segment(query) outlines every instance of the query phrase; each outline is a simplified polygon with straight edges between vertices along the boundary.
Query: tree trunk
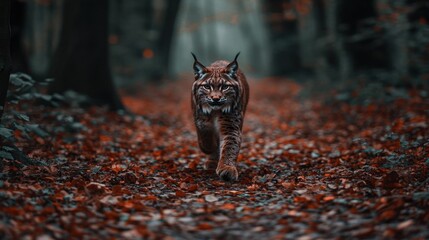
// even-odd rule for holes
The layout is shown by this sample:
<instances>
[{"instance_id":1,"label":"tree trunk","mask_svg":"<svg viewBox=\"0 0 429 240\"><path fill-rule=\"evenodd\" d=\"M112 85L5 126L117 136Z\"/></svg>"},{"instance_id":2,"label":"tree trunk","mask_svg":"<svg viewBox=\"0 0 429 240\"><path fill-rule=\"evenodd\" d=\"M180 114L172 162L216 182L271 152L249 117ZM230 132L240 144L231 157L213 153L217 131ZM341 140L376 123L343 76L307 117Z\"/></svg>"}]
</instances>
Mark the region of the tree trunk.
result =
<instances>
[{"instance_id":1,"label":"tree trunk","mask_svg":"<svg viewBox=\"0 0 429 240\"><path fill-rule=\"evenodd\" d=\"M205 48L203 46L203 41L202 39L200 27L195 24L201 22L203 17L202 18L201 13L196 5L198 3L187 1L186 13L184 14L186 17L186 24L189 25L195 25L191 31L190 35L192 36L190 37L191 43L191 52L193 52L199 56L207 56L205 52Z\"/></svg>"},{"instance_id":2,"label":"tree trunk","mask_svg":"<svg viewBox=\"0 0 429 240\"><path fill-rule=\"evenodd\" d=\"M219 43L217 25L218 25L215 19L217 14L216 11L215 1L205 1L205 5L204 9L206 13L205 16L206 17L213 19L211 22L206 23L206 26L201 30L205 31L205 33L211 43L211 48L210 46L207 50L207 57L210 59L218 59L219 50L218 43Z\"/></svg>"},{"instance_id":3,"label":"tree trunk","mask_svg":"<svg viewBox=\"0 0 429 240\"><path fill-rule=\"evenodd\" d=\"M316 16L315 1L310 1L312 2L308 2L308 11L303 12L298 11L298 32L300 60L302 65L304 69L312 69L315 64L314 62L317 58L317 43L316 45L317 37L318 22Z\"/></svg>"},{"instance_id":4,"label":"tree trunk","mask_svg":"<svg viewBox=\"0 0 429 240\"><path fill-rule=\"evenodd\" d=\"M10 39L11 35L10 30L10 0L2 0L0 3L0 121L2 116L5 105L8 87L9 85L9 80L11 67L10 50Z\"/></svg>"},{"instance_id":5,"label":"tree trunk","mask_svg":"<svg viewBox=\"0 0 429 240\"><path fill-rule=\"evenodd\" d=\"M267 19L267 23L270 28L270 38L271 42L270 46L273 65L272 70L272 74L277 76L288 75L299 72L301 68L299 45L297 36L298 28L297 20L292 17L283 17L286 15L290 15L291 10L281 1L273 0L265 0L265 14Z\"/></svg>"},{"instance_id":6,"label":"tree trunk","mask_svg":"<svg viewBox=\"0 0 429 240\"><path fill-rule=\"evenodd\" d=\"M64 4L64 10L62 24L62 31L60 37L59 43L54 55L52 67L52 73L55 80L50 88L50 92L63 92L69 90L73 90L79 93L85 94L94 100L96 104L103 105L107 105L113 110L122 109L123 106L118 95L110 72L110 68L108 58L108 0L66 0Z\"/></svg>"},{"instance_id":7,"label":"tree trunk","mask_svg":"<svg viewBox=\"0 0 429 240\"><path fill-rule=\"evenodd\" d=\"M175 0L173 1L168 1L167 9L164 14L164 19L162 28L158 40L158 51L161 69L162 72L158 73L160 78L168 76L170 55L171 44L174 32L174 28L181 1L182 0Z\"/></svg>"},{"instance_id":8,"label":"tree trunk","mask_svg":"<svg viewBox=\"0 0 429 240\"><path fill-rule=\"evenodd\" d=\"M313 65L312 69L318 81L324 84L329 83L332 76L332 72L329 63L329 51L327 51L329 41L327 32L327 23L326 10L328 2L321 0L316 0L312 2L312 8L311 12L313 20L316 25L316 37L313 43L314 44L313 48L315 52L313 52L314 58L312 61Z\"/></svg>"},{"instance_id":9,"label":"tree trunk","mask_svg":"<svg viewBox=\"0 0 429 240\"><path fill-rule=\"evenodd\" d=\"M252 69L256 69L259 72L270 72L269 66L271 65L265 63L268 61L262 57L262 51L257 51L257 49L260 49L260 45L266 45L264 42L261 44L261 29L256 26L252 25L251 18L256 16L248 14L245 14L242 18L246 17L246 19L242 19L240 26L241 26L240 30L245 38L249 41L249 46L246 50L246 57L252 60L250 62ZM242 9L243 11L252 7L250 2L238 1L236 4L238 5L238 9Z\"/></svg>"},{"instance_id":10,"label":"tree trunk","mask_svg":"<svg viewBox=\"0 0 429 240\"><path fill-rule=\"evenodd\" d=\"M338 27L339 26L338 15L341 10L339 7L339 0L328 0L326 4L325 14L326 18L327 37L331 51L333 55L333 62L331 62L333 68L338 69L334 75L335 76L331 76L331 82L333 79L343 81L348 79L352 71L352 66L349 55L345 48L344 43L344 36L341 34L339 34Z\"/></svg>"},{"instance_id":11,"label":"tree trunk","mask_svg":"<svg viewBox=\"0 0 429 240\"><path fill-rule=\"evenodd\" d=\"M379 15L386 15L392 12L397 12L397 19L389 21L386 28L387 32L389 47L389 53L390 67L393 73L391 82L395 85L398 85L405 78L409 75L409 64L408 47L409 37L408 33L409 29L409 23L407 18L407 14L400 11L406 7L406 0L399 0L392 2L385 0L377 0L376 2L380 5L386 5L390 7L387 10L379 9Z\"/></svg>"},{"instance_id":12,"label":"tree trunk","mask_svg":"<svg viewBox=\"0 0 429 240\"><path fill-rule=\"evenodd\" d=\"M11 16L11 55L12 67L11 72L19 72L30 73L30 69L29 65L27 52L24 48L23 38L26 19L27 13L27 3L22 1L12 0L11 11L13 13Z\"/></svg>"}]
</instances>

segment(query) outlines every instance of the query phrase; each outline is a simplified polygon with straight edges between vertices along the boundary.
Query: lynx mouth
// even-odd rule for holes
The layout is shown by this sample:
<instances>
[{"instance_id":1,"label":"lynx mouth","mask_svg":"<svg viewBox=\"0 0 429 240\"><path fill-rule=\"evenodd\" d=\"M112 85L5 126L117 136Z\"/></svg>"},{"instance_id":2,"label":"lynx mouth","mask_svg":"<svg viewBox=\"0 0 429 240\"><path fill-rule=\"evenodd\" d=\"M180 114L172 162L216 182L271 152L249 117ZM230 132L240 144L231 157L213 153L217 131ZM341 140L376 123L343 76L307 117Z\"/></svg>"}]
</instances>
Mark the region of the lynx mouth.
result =
<instances>
[{"instance_id":1,"label":"lynx mouth","mask_svg":"<svg viewBox=\"0 0 429 240\"><path fill-rule=\"evenodd\" d=\"M210 104L208 105L213 106L221 106L226 102L222 101L218 101L218 102L213 101L208 103Z\"/></svg>"}]
</instances>

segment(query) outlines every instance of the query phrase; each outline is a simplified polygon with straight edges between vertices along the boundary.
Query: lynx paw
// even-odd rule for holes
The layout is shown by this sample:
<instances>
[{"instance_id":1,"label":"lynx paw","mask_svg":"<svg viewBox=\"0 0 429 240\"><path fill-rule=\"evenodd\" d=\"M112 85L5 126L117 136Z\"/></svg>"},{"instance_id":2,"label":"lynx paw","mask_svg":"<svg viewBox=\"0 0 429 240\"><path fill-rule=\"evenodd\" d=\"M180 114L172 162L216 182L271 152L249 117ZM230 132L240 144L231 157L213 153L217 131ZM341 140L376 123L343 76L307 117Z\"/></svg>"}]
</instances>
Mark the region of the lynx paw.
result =
<instances>
[{"instance_id":1,"label":"lynx paw","mask_svg":"<svg viewBox=\"0 0 429 240\"><path fill-rule=\"evenodd\" d=\"M223 180L226 181L234 181L238 179L238 172L235 166L223 165L219 166L218 166L216 170L217 175Z\"/></svg>"},{"instance_id":2,"label":"lynx paw","mask_svg":"<svg viewBox=\"0 0 429 240\"><path fill-rule=\"evenodd\" d=\"M217 166L217 161L211 160L207 160L205 163L204 168L207 170L215 170Z\"/></svg>"}]
</instances>

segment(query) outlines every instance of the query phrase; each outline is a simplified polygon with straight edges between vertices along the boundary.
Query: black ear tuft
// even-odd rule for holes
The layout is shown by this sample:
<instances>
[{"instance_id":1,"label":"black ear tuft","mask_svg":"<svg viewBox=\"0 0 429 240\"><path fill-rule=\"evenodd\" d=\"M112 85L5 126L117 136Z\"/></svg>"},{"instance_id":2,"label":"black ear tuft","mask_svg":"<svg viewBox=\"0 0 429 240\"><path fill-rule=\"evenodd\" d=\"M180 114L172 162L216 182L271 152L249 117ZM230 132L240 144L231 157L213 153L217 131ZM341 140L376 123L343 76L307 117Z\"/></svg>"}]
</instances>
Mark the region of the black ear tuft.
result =
<instances>
[{"instance_id":1,"label":"black ear tuft","mask_svg":"<svg viewBox=\"0 0 429 240\"><path fill-rule=\"evenodd\" d=\"M195 80L196 80L202 77L207 71L206 67L198 61L194 53L191 52L192 55L194 59L193 69L194 69Z\"/></svg>"},{"instance_id":2,"label":"black ear tuft","mask_svg":"<svg viewBox=\"0 0 429 240\"><path fill-rule=\"evenodd\" d=\"M238 64L237 59L240 54L240 52L238 52L235 57L233 61L229 64L228 65L226 68L226 70L228 74L230 77L235 79L236 77L237 72L238 68Z\"/></svg>"},{"instance_id":3,"label":"black ear tuft","mask_svg":"<svg viewBox=\"0 0 429 240\"><path fill-rule=\"evenodd\" d=\"M234 60L234 62L236 62L238 57L239 56L241 52L238 52L235 57Z\"/></svg>"}]
</instances>

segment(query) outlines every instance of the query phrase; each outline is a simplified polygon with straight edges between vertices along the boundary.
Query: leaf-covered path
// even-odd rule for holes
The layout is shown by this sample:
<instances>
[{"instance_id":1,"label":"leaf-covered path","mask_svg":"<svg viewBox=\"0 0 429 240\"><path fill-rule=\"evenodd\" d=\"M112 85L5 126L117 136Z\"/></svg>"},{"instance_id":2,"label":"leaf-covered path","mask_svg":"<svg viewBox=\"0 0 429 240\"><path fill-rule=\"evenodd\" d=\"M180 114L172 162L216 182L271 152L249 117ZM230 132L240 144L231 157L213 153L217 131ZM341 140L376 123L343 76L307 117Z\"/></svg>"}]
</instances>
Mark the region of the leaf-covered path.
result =
<instances>
[{"instance_id":1,"label":"leaf-covered path","mask_svg":"<svg viewBox=\"0 0 429 240\"><path fill-rule=\"evenodd\" d=\"M0 177L0 238L12 239L28 237L37 239L92 238L162 238L169 236L175 239L245 239L384 238L429 238L429 139L429 101L416 93L410 93L410 98L397 100L387 104L353 105L338 101L327 105L315 100L299 101L296 97L302 87L290 81L267 79L251 83L251 99L245 121L243 143L238 165L240 175L237 183L226 183L219 180L216 175L203 169L205 158L198 148L190 110L190 83L180 82L160 87L148 87L138 96L125 96L123 102L140 117L110 113L102 108L57 110L34 107L30 115L53 135L48 139L36 138L36 143L21 139L16 131L17 146L46 165L20 168L8 163L4 164Z\"/></svg>"}]
</instances>

